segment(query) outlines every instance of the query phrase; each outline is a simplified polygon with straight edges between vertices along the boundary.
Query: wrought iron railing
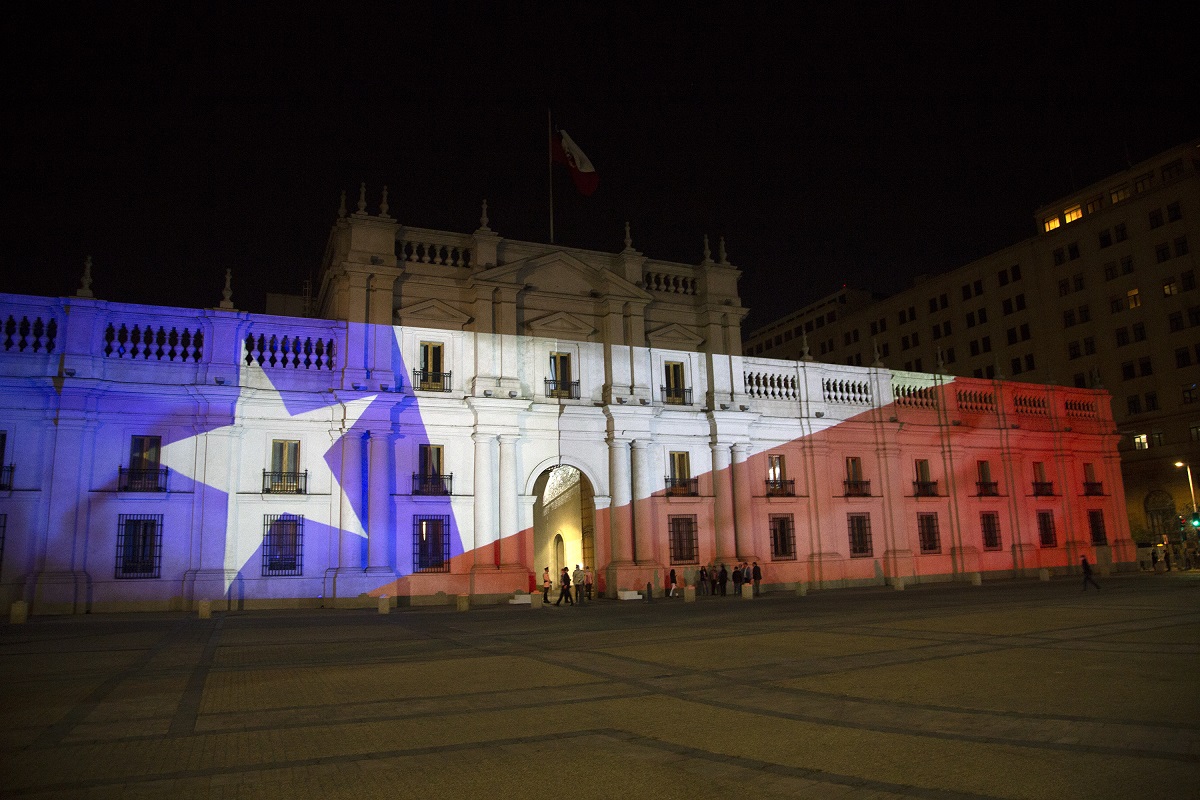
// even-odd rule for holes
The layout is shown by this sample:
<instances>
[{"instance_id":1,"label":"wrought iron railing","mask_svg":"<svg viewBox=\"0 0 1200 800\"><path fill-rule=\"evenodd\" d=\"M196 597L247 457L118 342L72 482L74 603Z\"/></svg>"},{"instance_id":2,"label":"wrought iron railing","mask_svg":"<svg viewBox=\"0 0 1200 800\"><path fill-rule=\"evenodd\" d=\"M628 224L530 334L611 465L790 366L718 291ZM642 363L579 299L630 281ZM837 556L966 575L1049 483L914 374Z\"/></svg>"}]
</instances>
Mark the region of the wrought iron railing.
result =
<instances>
[{"instance_id":1,"label":"wrought iron railing","mask_svg":"<svg viewBox=\"0 0 1200 800\"><path fill-rule=\"evenodd\" d=\"M413 369L413 387L418 390L447 392L451 391L451 372L435 372L418 369Z\"/></svg>"},{"instance_id":2,"label":"wrought iron railing","mask_svg":"<svg viewBox=\"0 0 1200 800\"><path fill-rule=\"evenodd\" d=\"M794 479L766 479L766 495L770 497L795 497L795 483Z\"/></svg>"},{"instance_id":3,"label":"wrought iron railing","mask_svg":"<svg viewBox=\"0 0 1200 800\"><path fill-rule=\"evenodd\" d=\"M412 495L418 495L435 496L452 494L452 484L453 474L426 473L412 473Z\"/></svg>"},{"instance_id":4,"label":"wrought iron railing","mask_svg":"<svg viewBox=\"0 0 1200 800\"><path fill-rule=\"evenodd\" d=\"M1054 496L1053 482L1045 481L1034 481L1032 484L1033 496Z\"/></svg>"},{"instance_id":5,"label":"wrought iron railing","mask_svg":"<svg viewBox=\"0 0 1200 800\"><path fill-rule=\"evenodd\" d=\"M271 471L263 470L262 493L285 494L307 494L307 470L302 472Z\"/></svg>"},{"instance_id":6,"label":"wrought iron railing","mask_svg":"<svg viewBox=\"0 0 1200 800\"><path fill-rule=\"evenodd\" d=\"M913 481L914 496L919 497L938 497L938 481Z\"/></svg>"},{"instance_id":7,"label":"wrought iron railing","mask_svg":"<svg viewBox=\"0 0 1200 800\"><path fill-rule=\"evenodd\" d=\"M845 497L871 497L870 480L845 480L844 485Z\"/></svg>"},{"instance_id":8,"label":"wrought iron railing","mask_svg":"<svg viewBox=\"0 0 1200 800\"><path fill-rule=\"evenodd\" d=\"M1083 485L1085 496L1104 496L1103 483L1098 481L1085 481Z\"/></svg>"},{"instance_id":9,"label":"wrought iron railing","mask_svg":"<svg viewBox=\"0 0 1200 800\"><path fill-rule=\"evenodd\" d=\"M998 482L992 481L978 481L976 483L978 496L999 496L998 486Z\"/></svg>"},{"instance_id":10,"label":"wrought iron railing","mask_svg":"<svg viewBox=\"0 0 1200 800\"><path fill-rule=\"evenodd\" d=\"M578 380L574 381L545 379L545 394L547 398L568 399L580 399L580 383Z\"/></svg>"},{"instance_id":11,"label":"wrought iron railing","mask_svg":"<svg viewBox=\"0 0 1200 800\"><path fill-rule=\"evenodd\" d=\"M679 478L667 476L665 480L666 494L670 496L698 496L698 479L694 478Z\"/></svg>"},{"instance_id":12,"label":"wrought iron railing","mask_svg":"<svg viewBox=\"0 0 1200 800\"><path fill-rule=\"evenodd\" d=\"M688 406L692 405L692 391L690 388L661 386L660 391L662 402L668 405L684 405Z\"/></svg>"},{"instance_id":13,"label":"wrought iron railing","mask_svg":"<svg viewBox=\"0 0 1200 800\"><path fill-rule=\"evenodd\" d=\"M167 475L168 471L167 467L149 468L133 468L119 467L118 491L135 492L165 492L167 488Z\"/></svg>"}]
</instances>

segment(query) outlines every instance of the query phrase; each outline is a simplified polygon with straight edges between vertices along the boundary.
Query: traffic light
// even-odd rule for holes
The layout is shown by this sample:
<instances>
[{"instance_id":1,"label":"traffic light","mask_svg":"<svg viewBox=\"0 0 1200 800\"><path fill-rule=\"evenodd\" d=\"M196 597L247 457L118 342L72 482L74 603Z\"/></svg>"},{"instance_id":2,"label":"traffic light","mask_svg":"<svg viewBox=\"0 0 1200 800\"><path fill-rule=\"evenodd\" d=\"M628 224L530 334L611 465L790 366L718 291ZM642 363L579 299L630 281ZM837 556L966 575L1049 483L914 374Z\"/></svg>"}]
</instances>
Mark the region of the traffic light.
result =
<instances>
[{"instance_id":1,"label":"traffic light","mask_svg":"<svg viewBox=\"0 0 1200 800\"><path fill-rule=\"evenodd\" d=\"M1194 529L1200 529L1200 511L1194 511L1191 515L1190 525Z\"/></svg>"}]
</instances>

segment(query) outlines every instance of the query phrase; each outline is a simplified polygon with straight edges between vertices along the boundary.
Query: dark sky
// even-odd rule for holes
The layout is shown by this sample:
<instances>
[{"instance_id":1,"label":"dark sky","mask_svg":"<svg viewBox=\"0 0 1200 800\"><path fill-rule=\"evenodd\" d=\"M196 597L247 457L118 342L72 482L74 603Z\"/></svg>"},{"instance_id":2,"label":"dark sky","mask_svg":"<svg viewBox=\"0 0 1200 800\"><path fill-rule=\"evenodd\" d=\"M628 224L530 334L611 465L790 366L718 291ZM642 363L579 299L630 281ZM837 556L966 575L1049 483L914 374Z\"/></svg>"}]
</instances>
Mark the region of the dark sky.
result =
<instances>
[{"instance_id":1,"label":"dark sky","mask_svg":"<svg viewBox=\"0 0 1200 800\"><path fill-rule=\"evenodd\" d=\"M386 183L392 215L404 224L467 232L478 226L480 201L487 197L491 227L506 238L548 241L547 108L591 158L602 180L595 196L583 198L556 172L556 241L615 253L630 221L635 246L651 258L697 263L703 234L726 237L730 260L744 271L741 288L753 328L848 283L886 294L905 287L914 275L951 269L1035 234L1032 213L1039 205L1199 134L1194 29L1151 5L1030 6L1014 13L968 4L767 5L743 3L648 13L641 2L570 5L373 3L322 4L118 3L92 9L45 4L3 22L5 70L2 291L51 295L73 294L87 254L94 259L93 288L102 299L188 306L216 305L229 266L238 307L260 311L266 290L297 292L318 266L343 188L352 207L363 180L372 212Z\"/></svg>"}]
</instances>

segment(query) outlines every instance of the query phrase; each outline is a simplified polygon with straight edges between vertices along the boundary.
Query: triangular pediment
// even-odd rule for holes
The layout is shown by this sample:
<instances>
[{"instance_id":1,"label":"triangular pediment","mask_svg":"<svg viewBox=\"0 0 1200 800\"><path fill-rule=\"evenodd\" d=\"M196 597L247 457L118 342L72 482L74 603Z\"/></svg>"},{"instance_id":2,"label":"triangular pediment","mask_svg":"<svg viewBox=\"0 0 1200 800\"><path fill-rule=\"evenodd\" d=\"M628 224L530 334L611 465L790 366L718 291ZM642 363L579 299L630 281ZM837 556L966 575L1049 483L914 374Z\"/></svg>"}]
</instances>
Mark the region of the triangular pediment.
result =
<instances>
[{"instance_id":1,"label":"triangular pediment","mask_svg":"<svg viewBox=\"0 0 1200 800\"><path fill-rule=\"evenodd\" d=\"M546 254L497 266L476 274L473 279L479 283L517 286L525 291L565 297L616 298L647 301L651 298L645 291L609 270L593 266L566 252L554 251Z\"/></svg>"},{"instance_id":2,"label":"triangular pediment","mask_svg":"<svg viewBox=\"0 0 1200 800\"><path fill-rule=\"evenodd\" d=\"M648 346L669 349L698 350L704 341L702 337L698 335L688 328L677 323L670 323L652 331L648 331L646 335Z\"/></svg>"},{"instance_id":3,"label":"triangular pediment","mask_svg":"<svg viewBox=\"0 0 1200 800\"><path fill-rule=\"evenodd\" d=\"M396 310L394 314L394 324L416 327L462 330L470 323L472 318L444 301L436 299L430 299L411 304Z\"/></svg>"},{"instance_id":4,"label":"triangular pediment","mask_svg":"<svg viewBox=\"0 0 1200 800\"><path fill-rule=\"evenodd\" d=\"M590 338L596 331L592 326L578 316L564 312L554 312L526 322L525 327L529 335L554 338L559 337L577 340Z\"/></svg>"}]
</instances>

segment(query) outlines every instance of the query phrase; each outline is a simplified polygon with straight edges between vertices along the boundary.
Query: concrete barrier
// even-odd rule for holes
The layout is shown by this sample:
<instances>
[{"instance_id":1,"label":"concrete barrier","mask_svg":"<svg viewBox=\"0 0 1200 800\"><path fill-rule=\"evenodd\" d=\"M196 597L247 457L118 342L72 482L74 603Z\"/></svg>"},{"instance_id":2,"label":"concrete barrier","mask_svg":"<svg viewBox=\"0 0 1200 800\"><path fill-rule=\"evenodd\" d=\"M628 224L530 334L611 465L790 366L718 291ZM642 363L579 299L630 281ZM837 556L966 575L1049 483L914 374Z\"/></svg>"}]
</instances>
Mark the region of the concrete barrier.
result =
<instances>
[{"instance_id":1,"label":"concrete barrier","mask_svg":"<svg viewBox=\"0 0 1200 800\"><path fill-rule=\"evenodd\" d=\"M1049 581L1051 574L1049 569L1045 568L1041 568L1039 571L1039 580L1044 581Z\"/></svg>"},{"instance_id":2,"label":"concrete barrier","mask_svg":"<svg viewBox=\"0 0 1200 800\"><path fill-rule=\"evenodd\" d=\"M981 586L982 582L981 573L975 572L970 574L970 581L973 586Z\"/></svg>"},{"instance_id":3,"label":"concrete barrier","mask_svg":"<svg viewBox=\"0 0 1200 800\"><path fill-rule=\"evenodd\" d=\"M693 585L684 586L683 595L684 603L691 603L696 601L696 587Z\"/></svg>"},{"instance_id":4,"label":"concrete barrier","mask_svg":"<svg viewBox=\"0 0 1200 800\"><path fill-rule=\"evenodd\" d=\"M740 590L741 596L744 599L753 599L753 588L752 584L747 583L743 583Z\"/></svg>"},{"instance_id":5,"label":"concrete barrier","mask_svg":"<svg viewBox=\"0 0 1200 800\"><path fill-rule=\"evenodd\" d=\"M29 611L28 602L21 600L13 602L10 608L10 624L27 624Z\"/></svg>"},{"instance_id":6,"label":"concrete barrier","mask_svg":"<svg viewBox=\"0 0 1200 800\"><path fill-rule=\"evenodd\" d=\"M530 608L544 608L544 597L542 593L532 593L530 596Z\"/></svg>"},{"instance_id":7,"label":"concrete barrier","mask_svg":"<svg viewBox=\"0 0 1200 800\"><path fill-rule=\"evenodd\" d=\"M893 587L895 591L901 591L905 590L905 577L897 577L892 580Z\"/></svg>"},{"instance_id":8,"label":"concrete barrier","mask_svg":"<svg viewBox=\"0 0 1200 800\"><path fill-rule=\"evenodd\" d=\"M802 597L807 595L807 584L802 581L797 583L796 587L795 592L797 596Z\"/></svg>"},{"instance_id":9,"label":"concrete barrier","mask_svg":"<svg viewBox=\"0 0 1200 800\"><path fill-rule=\"evenodd\" d=\"M390 613L391 607L390 597L386 595L382 595L377 600L377 608L379 614L386 614Z\"/></svg>"},{"instance_id":10,"label":"concrete barrier","mask_svg":"<svg viewBox=\"0 0 1200 800\"><path fill-rule=\"evenodd\" d=\"M635 590L618 590L618 600L642 600L642 594Z\"/></svg>"},{"instance_id":11,"label":"concrete barrier","mask_svg":"<svg viewBox=\"0 0 1200 800\"><path fill-rule=\"evenodd\" d=\"M470 607L470 595L460 594L456 596L456 609L461 612L464 611L468 611Z\"/></svg>"},{"instance_id":12,"label":"concrete barrier","mask_svg":"<svg viewBox=\"0 0 1200 800\"><path fill-rule=\"evenodd\" d=\"M211 600L200 600L197 604L198 617L201 619L210 619L212 612L212 604Z\"/></svg>"}]
</instances>

